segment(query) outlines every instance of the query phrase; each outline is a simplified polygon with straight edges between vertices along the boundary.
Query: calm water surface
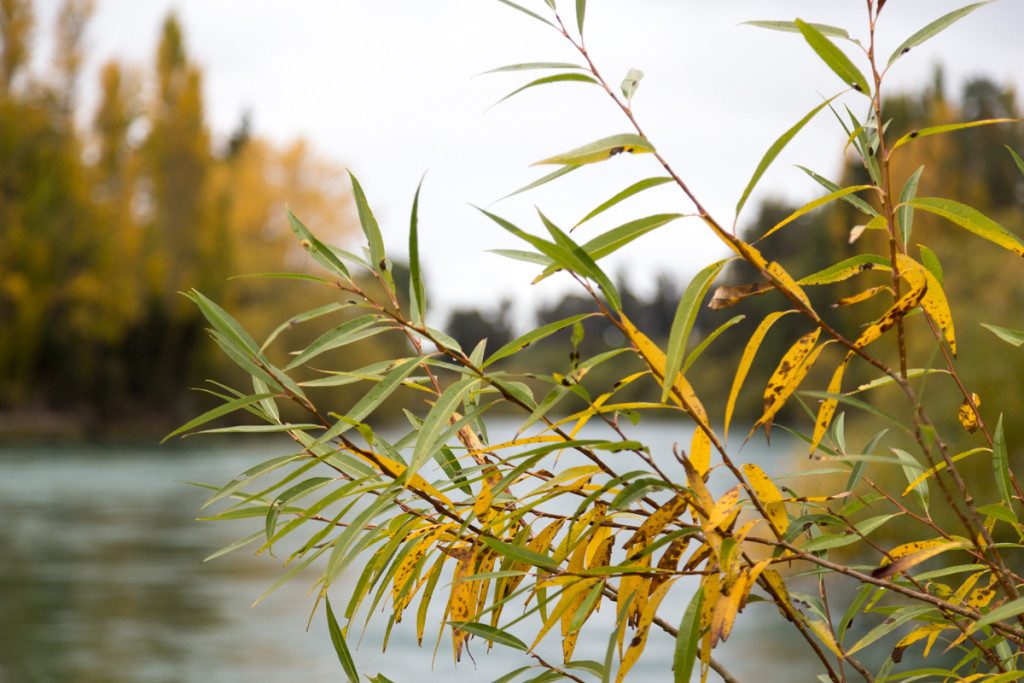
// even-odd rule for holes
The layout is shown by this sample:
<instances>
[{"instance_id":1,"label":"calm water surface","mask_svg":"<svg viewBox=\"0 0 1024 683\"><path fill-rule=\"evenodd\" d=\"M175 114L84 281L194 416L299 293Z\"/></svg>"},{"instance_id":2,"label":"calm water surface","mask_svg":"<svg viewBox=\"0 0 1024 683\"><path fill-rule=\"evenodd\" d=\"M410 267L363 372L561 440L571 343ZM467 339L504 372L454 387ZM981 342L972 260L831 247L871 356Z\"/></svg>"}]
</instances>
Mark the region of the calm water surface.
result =
<instances>
[{"instance_id":1,"label":"calm water surface","mask_svg":"<svg viewBox=\"0 0 1024 683\"><path fill-rule=\"evenodd\" d=\"M281 574L284 557L254 556L255 545L204 564L201 559L261 526L262 520L199 523L193 520L208 492L181 482L223 483L254 464L289 450L287 445L189 440L182 446L22 448L0 447L0 682L176 682L340 681L344 679L320 610L307 633L306 626L314 602L307 594L315 579L314 573L301 574L255 607L249 607ZM476 641L470 646L477 663L466 659L455 669L448 635L432 657L442 614L434 613L421 650L415 646L413 618L394 628L386 655L379 651L388 616L377 611L353 654L361 674L383 673L397 683L458 680L462 683L487 683L528 662L512 651L497 647L489 653ZM813 681L815 670L778 620L773 606L751 605L736 631L717 655L745 681ZM673 644L659 633L651 636L646 652L627 680L667 681ZM605 641L581 639L576 658L603 660ZM332 590L336 611L343 609L347 584L342 580ZM684 586L668 597L678 599L680 611L688 598ZM611 621L612 610L604 609L596 618ZM552 639L552 660L560 648Z\"/></svg>"}]
</instances>

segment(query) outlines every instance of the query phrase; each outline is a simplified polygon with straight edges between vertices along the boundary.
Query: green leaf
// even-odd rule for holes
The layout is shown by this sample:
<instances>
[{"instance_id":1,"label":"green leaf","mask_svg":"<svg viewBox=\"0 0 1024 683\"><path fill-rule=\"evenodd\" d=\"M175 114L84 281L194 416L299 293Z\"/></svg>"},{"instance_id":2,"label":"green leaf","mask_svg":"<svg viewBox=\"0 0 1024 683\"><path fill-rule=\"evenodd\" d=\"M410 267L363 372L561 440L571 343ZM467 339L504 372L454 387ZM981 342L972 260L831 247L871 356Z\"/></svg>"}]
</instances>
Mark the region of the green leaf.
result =
<instances>
[{"instance_id":1,"label":"green leaf","mask_svg":"<svg viewBox=\"0 0 1024 683\"><path fill-rule=\"evenodd\" d=\"M286 207L286 214L291 228L313 259L330 271L332 271L348 280L350 276L346 266L330 248L315 237L301 221L292 213L291 209Z\"/></svg>"},{"instance_id":2,"label":"green leaf","mask_svg":"<svg viewBox=\"0 0 1024 683\"><path fill-rule=\"evenodd\" d=\"M502 197L494 202L495 203L543 185L582 167L581 165L568 165L560 168Z\"/></svg>"},{"instance_id":3,"label":"green leaf","mask_svg":"<svg viewBox=\"0 0 1024 683\"><path fill-rule=\"evenodd\" d=\"M657 214L628 222L604 232L582 245L582 248L591 259L596 261L611 254L645 234L684 216L680 214ZM549 265L533 282L538 282L559 270L556 265Z\"/></svg>"},{"instance_id":4,"label":"green leaf","mask_svg":"<svg viewBox=\"0 0 1024 683\"><path fill-rule=\"evenodd\" d=\"M586 318L590 317L594 314L580 314L547 324L522 335L506 344L493 353L481 367L485 368L500 359L511 355L539 340L547 337Z\"/></svg>"},{"instance_id":5,"label":"green leaf","mask_svg":"<svg viewBox=\"0 0 1024 683\"><path fill-rule=\"evenodd\" d=\"M554 28L558 28L556 26L546 19L535 13L509 0L498 0L498 1L511 7Z\"/></svg>"},{"instance_id":6,"label":"green leaf","mask_svg":"<svg viewBox=\"0 0 1024 683\"><path fill-rule=\"evenodd\" d=\"M314 492L335 480L331 477L313 477L291 487L280 494L267 510L265 528L266 537L269 542L273 538L278 518L282 510L290 503Z\"/></svg>"},{"instance_id":7,"label":"green leaf","mask_svg":"<svg viewBox=\"0 0 1024 683\"><path fill-rule=\"evenodd\" d=\"M1014 330L989 324L981 323L982 326L990 330L1000 338L1014 346L1018 347L1024 344L1024 332Z\"/></svg>"},{"instance_id":8,"label":"green leaf","mask_svg":"<svg viewBox=\"0 0 1024 683\"><path fill-rule=\"evenodd\" d=\"M687 343L701 305L711 285L731 259L723 259L704 268L689 282L677 306L666 348L666 360L664 371L665 378L661 402L666 402L673 388L675 379L683 363Z\"/></svg>"},{"instance_id":9,"label":"green leaf","mask_svg":"<svg viewBox=\"0 0 1024 683\"><path fill-rule=\"evenodd\" d=\"M919 198L908 202L913 206L944 217L962 227L1020 256L1024 256L1024 241L994 221L975 209L951 200L939 198Z\"/></svg>"},{"instance_id":10,"label":"green leaf","mask_svg":"<svg viewBox=\"0 0 1024 683\"><path fill-rule=\"evenodd\" d=\"M978 629L996 622L1013 617L1024 613L1024 598L1018 598L1007 603L993 610L977 621L970 626L967 633L972 633Z\"/></svg>"},{"instance_id":11,"label":"green leaf","mask_svg":"<svg viewBox=\"0 0 1024 683\"><path fill-rule=\"evenodd\" d=\"M361 227L368 241L370 252L370 267L382 276L392 293L394 292L394 282L386 257L383 240L378 224L370 208L365 195L355 175L349 172L353 193L353 197L356 203Z\"/></svg>"},{"instance_id":12,"label":"green leaf","mask_svg":"<svg viewBox=\"0 0 1024 683\"><path fill-rule=\"evenodd\" d=\"M374 314L367 314L351 320L323 334L301 352L286 366L285 370L292 370L324 352L337 348L384 331L386 328L369 328L381 319L381 316Z\"/></svg>"},{"instance_id":13,"label":"green leaf","mask_svg":"<svg viewBox=\"0 0 1024 683\"><path fill-rule=\"evenodd\" d=\"M864 213L873 217L878 215L877 211L861 198L855 195L850 194L840 197L845 201L854 206ZM813 179L827 189L834 192L841 189L839 185L802 166L798 165L796 167L803 171Z\"/></svg>"},{"instance_id":14,"label":"green leaf","mask_svg":"<svg viewBox=\"0 0 1024 683\"><path fill-rule=\"evenodd\" d=\"M432 452L442 445L443 434L449 425L449 420L464 396L479 384L480 380L474 377L470 377L458 381L447 387L437 399L424 421L419 433L408 470L411 474L417 472Z\"/></svg>"},{"instance_id":15,"label":"green leaf","mask_svg":"<svg viewBox=\"0 0 1024 683\"><path fill-rule=\"evenodd\" d=\"M915 139L922 137L974 127L999 123L1009 123L1017 121L1017 119L1005 118L1001 118L942 125L912 131L899 138L890 149L893 150Z\"/></svg>"},{"instance_id":16,"label":"green leaf","mask_svg":"<svg viewBox=\"0 0 1024 683\"><path fill-rule=\"evenodd\" d=\"M615 312L619 312L622 306L619 294L612 282L583 247L577 244L563 231L538 210L539 216L558 247L564 250L569 258L568 262L570 270L587 277L598 284L608 302Z\"/></svg>"},{"instance_id":17,"label":"green leaf","mask_svg":"<svg viewBox=\"0 0 1024 683\"><path fill-rule=\"evenodd\" d=\"M541 254L521 250L507 249L493 249L488 252L492 253L512 259L534 264L538 264L546 267L551 264L551 259Z\"/></svg>"},{"instance_id":18,"label":"green leaf","mask_svg":"<svg viewBox=\"0 0 1024 683\"><path fill-rule=\"evenodd\" d=\"M837 47L820 31L811 25L797 18L795 23L807 42L818 55L833 71L843 82L866 95L870 95L871 90L867 80L845 53Z\"/></svg>"},{"instance_id":19,"label":"green leaf","mask_svg":"<svg viewBox=\"0 0 1024 683\"><path fill-rule=\"evenodd\" d=\"M234 551L259 539L264 536L264 530L259 530L251 534L233 542L204 558L201 562L205 563Z\"/></svg>"},{"instance_id":20,"label":"green leaf","mask_svg":"<svg viewBox=\"0 0 1024 683\"><path fill-rule=\"evenodd\" d=\"M745 319L746 316L741 314L732 318L721 325L703 339L686 358L681 371L685 374L692 365L705 349L721 334L729 328Z\"/></svg>"},{"instance_id":21,"label":"green leaf","mask_svg":"<svg viewBox=\"0 0 1024 683\"><path fill-rule=\"evenodd\" d=\"M552 558L534 551L505 542L492 537L483 537L484 543L501 556L509 558L514 561L523 563L551 571L558 569L559 563Z\"/></svg>"},{"instance_id":22,"label":"green leaf","mask_svg":"<svg viewBox=\"0 0 1024 683\"><path fill-rule=\"evenodd\" d=\"M229 496L258 478L289 463L305 459L305 454L293 454L279 456L261 463L250 468L221 487L200 507L200 511L217 501Z\"/></svg>"},{"instance_id":23,"label":"green leaf","mask_svg":"<svg viewBox=\"0 0 1024 683\"><path fill-rule=\"evenodd\" d=\"M1011 482L1010 465L1008 451L1006 445L1003 427L1003 417L1001 413L994 433L993 448L993 463L997 486L1005 504L1012 507L1014 489Z\"/></svg>"},{"instance_id":24,"label":"green leaf","mask_svg":"<svg viewBox=\"0 0 1024 683\"><path fill-rule=\"evenodd\" d=\"M1015 163L1022 174L1024 174L1024 160L1018 155L1016 151L1011 148L1007 145L1006 148L1010 153Z\"/></svg>"},{"instance_id":25,"label":"green leaf","mask_svg":"<svg viewBox=\"0 0 1024 683\"><path fill-rule=\"evenodd\" d=\"M420 265L418 229L418 203L423 181L422 176L414 196L410 222L409 241L409 267L410 273L409 292L410 308L412 315L412 322L416 324L422 324L426 315L426 294Z\"/></svg>"},{"instance_id":26,"label":"green leaf","mask_svg":"<svg viewBox=\"0 0 1024 683\"><path fill-rule=\"evenodd\" d=\"M985 1L966 6L951 12L930 23L915 33L896 48L889 59L887 65L890 65L909 50L921 44L976 9L992 1L992 0Z\"/></svg>"},{"instance_id":27,"label":"green leaf","mask_svg":"<svg viewBox=\"0 0 1024 683\"><path fill-rule=\"evenodd\" d=\"M549 164L570 165L580 165L601 162L621 153L652 153L656 150L647 139L635 134L620 134L604 138L561 154L537 162L533 165Z\"/></svg>"},{"instance_id":28,"label":"green leaf","mask_svg":"<svg viewBox=\"0 0 1024 683\"><path fill-rule=\"evenodd\" d=\"M292 317L277 327L268 337L259 349L261 353L284 331L290 329L300 323L328 314L344 309L347 305L338 303L330 303L307 312Z\"/></svg>"},{"instance_id":29,"label":"green leaf","mask_svg":"<svg viewBox=\"0 0 1024 683\"><path fill-rule=\"evenodd\" d=\"M800 29L796 22L790 21L747 21L740 24L743 25L749 25L779 31L796 33L800 33ZM846 29L817 23L810 23L808 25L825 35L847 39L851 39Z\"/></svg>"},{"instance_id":30,"label":"green leaf","mask_svg":"<svg viewBox=\"0 0 1024 683\"><path fill-rule=\"evenodd\" d=\"M643 72L632 67L627 73L620 86L622 92L628 103L632 99L640 82L644 76Z\"/></svg>"},{"instance_id":31,"label":"green leaf","mask_svg":"<svg viewBox=\"0 0 1024 683\"><path fill-rule=\"evenodd\" d=\"M627 198L647 189L667 183L674 182L673 178L666 176L649 178L636 182L601 204L590 212L574 225L574 229Z\"/></svg>"},{"instance_id":32,"label":"green leaf","mask_svg":"<svg viewBox=\"0 0 1024 683\"><path fill-rule=\"evenodd\" d=\"M274 398L277 394L271 393L263 393L239 397L206 412L173 431L163 438L162 443L179 434L190 431L198 426L220 417L268 398Z\"/></svg>"},{"instance_id":33,"label":"green leaf","mask_svg":"<svg viewBox=\"0 0 1024 683\"><path fill-rule=\"evenodd\" d=\"M585 70L585 67L574 63L564 62L530 62L526 63L519 63L495 68L481 73L480 75L503 72L512 72L526 70L559 69L572 69Z\"/></svg>"},{"instance_id":34,"label":"green leaf","mask_svg":"<svg viewBox=\"0 0 1024 683\"><path fill-rule=\"evenodd\" d=\"M356 423L361 423L389 396L393 393L412 372L419 366L421 358L413 357L398 362L392 370L375 386L362 396L346 415L347 422L340 421L321 438L321 442L337 437Z\"/></svg>"},{"instance_id":35,"label":"green leaf","mask_svg":"<svg viewBox=\"0 0 1024 683\"><path fill-rule=\"evenodd\" d=\"M582 38L586 6L586 0L576 0L576 12L577 24L579 32Z\"/></svg>"},{"instance_id":36,"label":"green leaf","mask_svg":"<svg viewBox=\"0 0 1024 683\"><path fill-rule=\"evenodd\" d=\"M943 273L941 264L937 256L931 249L924 245L919 245L922 263L936 280L940 286L944 286Z\"/></svg>"},{"instance_id":37,"label":"green leaf","mask_svg":"<svg viewBox=\"0 0 1024 683\"><path fill-rule=\"evenodd\" d=\"M852 654L891 632L907 622L913 620L921 620L929 613L937 613L937 609L929 605L908 605L893 611L883 623L873 629L859 640L846 653Z\"/></svg>"},{"instance_id":38,"label":"green leaf","mask_svg":"<svg viewBox=\"0 0 1024 683\"><path fill-rule=\"evenodd\" d=\"M897 228L904 246L908 244L912 230L913 214L913 207L905 203L915 198L920 178L924 168L923 164L908 178L901 192L900 199L901 206L897 209Z\"/></svg>"},{"instance_id":39,"label":"green leaf","mask_svg":"<svg viewBox=\"0 0 1024 683\"><path fill-rule=\"evenodd\" d=\"M738 216L753 189L761 177L782 150L803 127L822 109L839 95L836 95L814 108L797 123L776 140L770 147L759 163L752 177L741 196L736 209L736 215Z\"/></svg>"},{"instance_id":40,"label":"green leaf","mask_svg":"<svg viewBox=\"0 0 1024 683\"><path fill-rule=\"evenodd\" d=\"M895 448L891 449L901 462L904 473L907 479L908 483L913 483L925 472L925 468L909 453L901 449ZM930 496L929 481L926 479L920 481L913 489L914 496L920 506L927 512L928 510Z\"/></svg>"},{"instance_id":41,"label":"green leaf","mask_svg":"<svg viewBox=\"0 0 1024 683\"><path fill-rule=\"evenodd\" d=\"M543 77L534 80L510 92L497 101L493 106L495 106L528 89L541 85L562 82L574 82L597 83L595 79L588 74L572 72Z\"/></svg>"},{"instance_id":42,"label":"green leaf","mask_svg":"<svg viewBox=\"0 0 1024 683\"><path fill-rule=\"evenodd\" d=\"M329 599L324 592L327 621L331 639L340 662L345 673L351 683L360 683L359 675L355 667L354 662L345 642L344 637L331 608Z\"/></svg>"},{"instance_id":43,"label":"green leaf","mask_svg":"<svg viewBox=\"0 0 1024 683\"><path fill-rule=\"evenodd\" d=\"M842 198L852 194L852 193L867 189L876 189L872 185L857 185L838 189L825 196L811 201L795 211L771 228L758 239L758 241L762 240L791 222L817 208L838 198Z\"/></svg>"},{"instance_id":44,"label":"green leaf","mask_svg":"<svg viewBox=\"0 0 1024 683\"><path fill-rule=\"evenodd\" d=\"M701 632L700 624L703 602L703 587L699 587L693 596L683 615L677 634L673 660L674 683L688 683L691 679L694 665L699 655L699 644Z\"/></svg>"},{"instance_id":45,"label":"green leaf","mask_svg":"<svg viewBox=\"0 0 1024 683\"><path fill-rule=\"evenodd\" d=\"M820 285L838 282L868 270L881 269L892 269L889 261L883 257L872 254L860 254L796 281L800 285Z\"/></svg>"},{"instance_id":46,"label":"green leaf","mask_svg":"<svg viewBox=\"0 0 1024 683\"><path fill-rule=\"evenodd\" d=\"M452 625L459 629L467 632L491 642L495 642L520 651L527 651L528 647L520 639L504 630L485 624L477 622L448 622Z\"/></svg>"},{"instance_id":47,"label":"green leaf","mask_svg":"<svg viewBox=\"0 0 1024 683\"><path fill-rule=\"evenodd\" d=\"M198 306L203 314L225 341L236 347L246 355L252 358L262 358L258 345L236 320L222 308L197 290L192 290L187 296Z\"/></svg>"}]
</instances>

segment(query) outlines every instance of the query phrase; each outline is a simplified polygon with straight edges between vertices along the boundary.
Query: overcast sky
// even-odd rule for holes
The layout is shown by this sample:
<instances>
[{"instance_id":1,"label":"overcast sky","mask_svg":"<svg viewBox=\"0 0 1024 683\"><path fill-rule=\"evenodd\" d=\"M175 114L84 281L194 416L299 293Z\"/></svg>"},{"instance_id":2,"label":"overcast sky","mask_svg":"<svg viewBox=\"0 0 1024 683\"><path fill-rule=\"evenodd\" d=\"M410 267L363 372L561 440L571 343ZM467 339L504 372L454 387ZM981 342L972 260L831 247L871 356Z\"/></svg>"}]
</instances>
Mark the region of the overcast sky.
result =
<instances>
[{"instance_id":1,"label":"overcast sky","mask_svg":"<svg viewBox=\"0 0 1024 683\"><path fill-rule=\"evenodd\" d=\"M535 268L486 253L486 249L526 247L475 211L548 172L528 166L534 161L608 135L630 131L628 123L598 88L577 83L541 86L490 109L504 94L541 73L474 75L499 65L532 61L579 61L558 33L494 0L303 0L285 4L244 0L98 0L88 40L91 58L83 82L89 85L102 61L115 57L140 65L151 65L162 18L173 8L184 25L189 54L204 70L207 110L215 136L226 136L248 110L256 134L285 142L304 135L324 155L351 169L360 178L396 259L403 257L412 197L421 174L427 172L421 203L422 250L434 306L487 305L502 295L550 299L563 289L557 282L530 287ZM816 58L800 36L738 25L749 19L801 19L847 27L855 38L867 38L865 1L859 0L629 0L590 0L585 35L591 55L609 82L617 85L630 67L646 72L633 107L646 133L721 223L732 223L736 202L760 158L775 138L843 84ZM887 76L890 91L923 85L938 63L945 68L947 94L956 97L965 78L982 74L1024 91L1024 0L1000 0L981 8L902 59ZM598 203L639 178L660 174L655 160L648 156L622 156L568 176L565 181L491 206L531 232L543 234L534 206L567 229ZM668 270L680 279L724 253L696 219L672 223L626 249L606 270L647 292L654 273ZM821 192L794 164L835 177L845 137L827 112L787 149L764 179L742 215L752 219L758 200L770 195L807 201ZM963 2L944 0L888 0L877 34L883 59L910 34ZM663 211L687 213L692 209L678 191L663 185L592 228L609 228L632 218ZM42 0L39 20L44 31L59 0ZM863 113L866 99L852 94L844 102ZM543 0L519 1L546 16ZM572 25L572 2L561 0L567 24Z\"/></svg>"}]
</instances>

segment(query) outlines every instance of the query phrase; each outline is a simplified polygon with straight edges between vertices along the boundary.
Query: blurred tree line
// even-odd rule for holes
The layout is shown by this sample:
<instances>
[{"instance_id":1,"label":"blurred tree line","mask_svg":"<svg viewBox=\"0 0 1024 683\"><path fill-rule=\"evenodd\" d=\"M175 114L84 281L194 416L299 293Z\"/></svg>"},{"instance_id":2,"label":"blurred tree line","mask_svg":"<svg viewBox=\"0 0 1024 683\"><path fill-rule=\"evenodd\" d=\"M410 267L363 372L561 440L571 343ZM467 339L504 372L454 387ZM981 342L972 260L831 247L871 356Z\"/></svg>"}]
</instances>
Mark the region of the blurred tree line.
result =
<instances>
[{"instance_id":1,"label":"blurred tree line","mask_svg":"<svg viewBox=\"0 0 1024 683\"><path fill-rule=\"evenodd\" d=\"M172 14L163 24L152 65L137 69L112 60L101 68L96 109L86 112L77 99L91 0L65 0L56 19L54 47L48 69L39 69L35 15L32 0L0 0L0 410L25 414L52 412L96 423L143 424L160 429L195 412L195 393L188 390L204 377L218 376L218 354L206 340L199 314L179 293L194 287L222 302L258 332L283 318L303 291L271 280L247 280L225 287L229 275L296 270L306 262L285 221L284 203L335 242L354 224L348 187L339 168L319 158L301 141L282 148L253 135L246 116L230 139L220 143L211 134L205 119L201 71L189 58L181 26Z\"/></svg>"}]
</instances>

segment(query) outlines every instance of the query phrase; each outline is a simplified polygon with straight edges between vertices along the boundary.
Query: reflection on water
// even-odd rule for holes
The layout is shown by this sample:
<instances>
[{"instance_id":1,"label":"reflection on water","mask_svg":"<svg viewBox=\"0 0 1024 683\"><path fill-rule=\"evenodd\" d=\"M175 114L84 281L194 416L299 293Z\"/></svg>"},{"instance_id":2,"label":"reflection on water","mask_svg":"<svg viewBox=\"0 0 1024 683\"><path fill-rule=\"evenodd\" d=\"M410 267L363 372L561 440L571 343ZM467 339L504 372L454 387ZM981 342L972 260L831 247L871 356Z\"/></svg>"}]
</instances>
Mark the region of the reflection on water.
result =
<instances>
[{"instance_id":1,"label":"reflection on water","mask_svg":"<svg viewBox=\"0 0 1024 683\"><path fill-rule=\"evenodd\" d=\"M0 681L214 681L337 681L343 677L319 611L308 633L305 628L313 602L306 594L315 577L302 574L251 610L248 606L281 575L283 558L255 557L248 548L202 565L201 558L260 526L262 520L228 523L197 523L192 519L207 493L180 481L223 483L248 467L288 448L217 446L208 441L195 447L0 449ZM455 671L461 683L489 682L529 661L501 647L487 653L480 642L471 647L475 659L453 668L449 644L443 641L431 670L431 657L442 614L434 613L421 650L415 648L414 622L395 627L385 656L378 650L388 618L378 610L354 655L361 673L383 673L398 683L452 680ZM786 639L774 613L768 629L747 618L719 654L744 681L813 680L813 666L799 672L792 659L805 656L799 644ZM672 657L672 642L655 634L630 680L664 680ZM577 657L603 660L605 643L581 641ZM335 610L344 609L344 586L338 586ZM767 605L752 605L748 610L769 613ZM604 609L598 618L610 620L612 610ZM596 622L583 630L601 631ZM679 602L689 599L680 589Z\"/></svg>"}]
</instances>

